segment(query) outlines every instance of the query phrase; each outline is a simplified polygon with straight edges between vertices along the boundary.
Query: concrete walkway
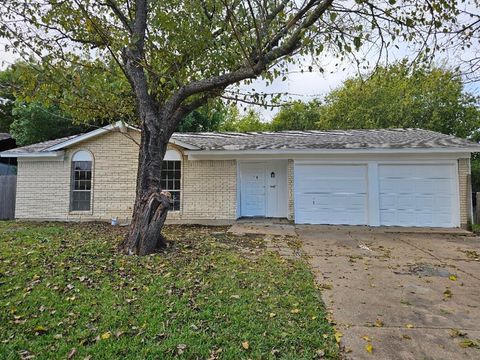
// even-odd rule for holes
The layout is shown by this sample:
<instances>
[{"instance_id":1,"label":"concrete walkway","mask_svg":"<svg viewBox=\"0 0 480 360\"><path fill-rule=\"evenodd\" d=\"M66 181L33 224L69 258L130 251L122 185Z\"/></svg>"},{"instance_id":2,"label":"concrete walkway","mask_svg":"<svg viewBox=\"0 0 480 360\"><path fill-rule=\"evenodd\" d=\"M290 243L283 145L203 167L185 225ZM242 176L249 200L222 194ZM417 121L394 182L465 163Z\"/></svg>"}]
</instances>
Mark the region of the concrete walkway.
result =
<instances>
[{"instance_id":1,"label":"concrete walkway","mask_svg":"<svg viewBox=\"0 0 480 360\"><path fill-rule=\"evenodd\" d=\"M345 357L349 359L480 359L480 240L460 230L453 231L438 229L429 230L355 227L315 226L297 226L296 230L318 282L323 288L323 299L335 322L337 330L343 334L341 344L345 350Z\"/></svg>"}]
</instances>

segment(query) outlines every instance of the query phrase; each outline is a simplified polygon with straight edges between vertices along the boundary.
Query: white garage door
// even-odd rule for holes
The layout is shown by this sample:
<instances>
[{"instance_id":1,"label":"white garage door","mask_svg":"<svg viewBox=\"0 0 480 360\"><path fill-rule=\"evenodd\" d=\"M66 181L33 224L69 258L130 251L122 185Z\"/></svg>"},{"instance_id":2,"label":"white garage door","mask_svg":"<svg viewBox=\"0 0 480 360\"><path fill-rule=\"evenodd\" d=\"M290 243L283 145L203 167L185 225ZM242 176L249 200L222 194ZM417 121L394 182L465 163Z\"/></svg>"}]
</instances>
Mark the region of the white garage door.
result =
<instances>
[{"instance_id":1,"label":"white garage door","mask_svg":"<svg viewBox=\"0 0 480 360\"><path fill-rule=\"evenodd\" d=\"M367 224L367 165L329 165L307 164L295 164L295 215L296 223L305 224L349 224L358 225Z\"/></svg>"},{"instance_id":2,"label":"white garage door","mask_svg":"<svg viewBox=\"0 0 480 360\"><path fill-rule=\"evenodd\" d=\"M407 164L403 165L384 165L380 164L378 168L379 172L379 193L380 225L419 226L446 227L453 227L458 226L457 214L455 165L443 164L436 165L432 164L418 165Z\"/></svg>"}]
</instances>

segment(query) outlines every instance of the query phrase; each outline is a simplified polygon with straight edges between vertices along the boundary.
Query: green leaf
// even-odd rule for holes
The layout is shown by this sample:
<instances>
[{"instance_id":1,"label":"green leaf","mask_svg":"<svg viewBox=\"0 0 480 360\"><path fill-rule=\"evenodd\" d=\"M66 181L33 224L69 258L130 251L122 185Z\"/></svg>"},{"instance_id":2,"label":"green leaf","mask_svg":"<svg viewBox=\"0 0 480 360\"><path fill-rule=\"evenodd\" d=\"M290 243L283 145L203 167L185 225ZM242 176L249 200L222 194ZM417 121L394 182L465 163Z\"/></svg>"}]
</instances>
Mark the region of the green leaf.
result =
<instances>
[{"instance_id":1,"label":"green leaf","mask_svg":"<svg viewBox=\"0 0 480 360\"><path fill-rule=\"evenodd\" d=\"M353 40L356 49L358 50L361 46L361 39L358 35L357 37L354 37L354 42Z\"/></svg>"}]
</instances>

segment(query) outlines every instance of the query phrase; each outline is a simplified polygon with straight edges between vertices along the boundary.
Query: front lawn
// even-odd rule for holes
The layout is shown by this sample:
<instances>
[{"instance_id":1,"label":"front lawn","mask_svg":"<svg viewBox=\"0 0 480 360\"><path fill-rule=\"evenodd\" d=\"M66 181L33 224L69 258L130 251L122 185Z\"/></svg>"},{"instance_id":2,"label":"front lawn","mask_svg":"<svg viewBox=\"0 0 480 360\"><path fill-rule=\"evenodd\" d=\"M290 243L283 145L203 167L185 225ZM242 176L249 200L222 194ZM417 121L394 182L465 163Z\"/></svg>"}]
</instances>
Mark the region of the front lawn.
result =
<instances>
[{"instance_id":1,"label":"front lawn","mask_svg":"<svg viewBox=\"0 0 480 360\"><path fill-rule=\"evenodd\" d=\"M165 233L174 244L164 253L145 257L123 256L116 253L116 246L123 236L124 228L113 228L106 224L73 224L51 223L0 222L0 359L34 358L88 359L146 358L159 359L179 358L190 359L264 359L268 358L299 359L338 358L338 351L332 328L325 319L325 311L311 274L303 261L288 261L266 250L261 237L227 235L224 228L168 226Z\"/></svg>"}]
</instances>

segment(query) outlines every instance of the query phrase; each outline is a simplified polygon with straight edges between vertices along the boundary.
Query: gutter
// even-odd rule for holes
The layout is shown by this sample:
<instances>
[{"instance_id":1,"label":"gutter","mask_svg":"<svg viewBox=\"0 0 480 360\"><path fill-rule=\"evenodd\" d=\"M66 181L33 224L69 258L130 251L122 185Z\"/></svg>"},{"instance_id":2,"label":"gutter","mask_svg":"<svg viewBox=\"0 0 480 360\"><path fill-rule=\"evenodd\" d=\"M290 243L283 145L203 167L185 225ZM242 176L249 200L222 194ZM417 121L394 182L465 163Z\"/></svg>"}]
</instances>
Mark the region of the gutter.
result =
<instances>
[{"instance_id":1,"label":"gutter","mask_svg":"<svg viewBox=\"0 0 480 360\"><path fill-rule=\"evenodd\" d=\"M240 150L189 150L185 151L185 154L191 156L213 156L217 155L221 156L230 155L304 155L315 154L319 155L328 154L392 154L399 153L403 154L426 153L469 153L480 152L480 146L476 147L452 148L406 148L398 149L392 148L352 149L276 149Z\"/></svg>"},{"instance_id":2,"label":"gutter","mask_svg":"<svg viewBox=\"0 0 480 360\"><path fill-rule=\"evenodd\" d=\"M5 158L34 158L38 159L39 158L58 158L63 157L64 153L63 151L46 151L44 152L17 152L19 153L11 152L4 152L0 153L0 157Z\"/></svg>"}]
</instances>

